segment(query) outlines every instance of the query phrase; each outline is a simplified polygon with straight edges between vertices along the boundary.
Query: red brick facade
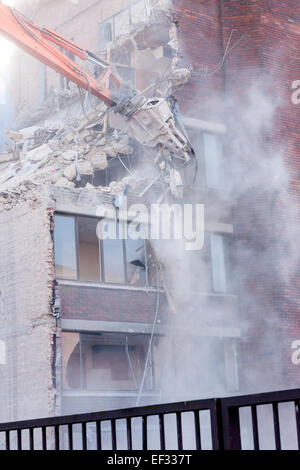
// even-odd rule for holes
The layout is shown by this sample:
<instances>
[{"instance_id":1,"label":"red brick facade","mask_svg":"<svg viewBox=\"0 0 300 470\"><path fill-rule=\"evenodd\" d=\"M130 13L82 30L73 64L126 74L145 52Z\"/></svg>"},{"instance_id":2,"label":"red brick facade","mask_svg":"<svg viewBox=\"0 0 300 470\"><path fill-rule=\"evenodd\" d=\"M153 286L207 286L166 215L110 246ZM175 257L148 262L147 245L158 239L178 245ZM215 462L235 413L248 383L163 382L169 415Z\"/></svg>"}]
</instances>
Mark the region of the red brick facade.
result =
<instances>
[{"instance_id":1,"label":"red brick facade","mask_svg":"<svg viewBox=\"0 0 300 470\"><path fill-rule=\"evenodd\" d=\"M240 311L243 327L243 337L239 346L239 371L241 391L255 389L261 380L264 388L286 388L300 385L299 367L291 362L292 342L300 338L300 270L297 266L299 230L292 225L298 220L300 172L299 154L300 144L299 124L300 120L300 105L292 105L292 81L300 79L300 21L299 4L297 0L226 0L207 1L175 0L175 9L181 49L185 56L185 61L193 64L194 70L193 79L177 95L181 108L185 114L200 119L220 121L223 115L228 131L228 144L226 157L235 162L230 144L239 133L247 133L250 140L254 138L262 140L254 144L270 155L269 163L272 170L272 157L281 153L288 169L290 201L274 187L270 191L268 182L261 186L260 170L257 166L257 182L252 188L238 193L234 202L234 227L236 242L236 289L240 299ZM250 86L261 82L271 101L280 103L274 114L272 126L256 136L246 129L247 124L231 104L238 97L241 106L247 107L247 93ZM235 45L221 66L225 51ZM249 172L253 171L249 154ZM289 269L292 274L288 279L286 273Z\"/></svg>"},{"instance_id":2,"label":"red brick facade","mask_svg":"<svg viewBox=\"0 0 300 470\"><path fill-rule=\"evenodd\" d=\"M155 315L157 295L156 292L146 292L127 289L96 288L83 286L60 286L59 291L61 302L62 319L69 319L103 321L144 323L152 324ZM166 319L168 308L165 294L160 293L160 297L158 318L158 323L163 323Z\"/></svg>"}]
</instances>

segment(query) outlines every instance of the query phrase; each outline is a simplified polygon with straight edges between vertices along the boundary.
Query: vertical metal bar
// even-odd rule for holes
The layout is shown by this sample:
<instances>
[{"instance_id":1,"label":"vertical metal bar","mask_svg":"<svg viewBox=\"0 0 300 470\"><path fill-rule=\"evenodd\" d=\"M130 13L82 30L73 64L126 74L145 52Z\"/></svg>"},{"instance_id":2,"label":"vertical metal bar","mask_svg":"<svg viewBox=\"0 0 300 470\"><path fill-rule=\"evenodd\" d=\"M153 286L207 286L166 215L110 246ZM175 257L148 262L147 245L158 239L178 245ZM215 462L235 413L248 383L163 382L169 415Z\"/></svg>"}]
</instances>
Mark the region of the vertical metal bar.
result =
<instances>
[{"instance_id":1,"label":"vertical metal bar","mask_svg":"<svg viewBox=\"0 0 300 470\"><path fill-rule=\"evenodd\" d=\"M113 39L114 41L116 37L115 32L115 14L112 19L113 19Z\"/></svg>"},{"instance_id":2,"label":"vertical metal bar","mask_svg":"<svg viewBox=\"0 0 300 470\"><path fill-rule=\"evenodd\" d=\"M257 413L257 409L256 405L251 405L252 427L254 448L254 450L259 450L259 443L258 426Z\"/></svg>"},{"instance_id":3,"label":"vertical metal bar","mask_svg":"<svg viewBox=\"0 0 300 470\"><path fill-rule=\"evenodd\" d=\"M10 431L8 430L7 429L5 433L6 439L6 450L9 451L10 449Z\"/></svg>"},{"instance_id":4,"label":"vertical metal bar","mask_svg":"<svg viewBox=\"0 0 300 470\"><path fill-rule=\"evenodd\" d=\"M18 429L17 432L17 446L18 450L22 450L22 438L21 429Z\"/></svg>"},{"instance_id":5,"label":"vertical metal bar","mask_svg":"<svg viewBox=\"0 0 300 470\"><path fill-rule=\"evenodd\" d=\"M274 403L272 403L273 413L274 432L275 434L275 442L276 450L281 450L281 446L280 429L279 417L278 408L278 403L276 402Z\"/></svg>"},{"instance_id":6,"label":"vertical metal bar","mask_svg":"<svg viewBox=\"0 0 300 470\"><path fill-rule=\"evenodd\" d=\"M199 411L195 409L194 414L195 433L196 446L196 450L201 450L201 443L200 424L200 418Z\"/></svg>"},{"instance_id":7,"label":"vertical metal bar","mask_svg":"<svg viewBox=\"0 0 300 470\"><path fill-rule=\"evenodd\" d=\"M78 217L76 216L74 217L73 215L74 220L75 238L75 247L76 265L76 279L79 280L80 280L80 275L79 256L79 242L78 223Z\"/></svg>"},{"instance_id":8,"label":"vertical metal bar","mask_svg":"<svg viewBox=\"0 0 300 470\"><path fill-rule=\"evenodd\" d=\"M68 426L68 446L69 450L73 450L73 433L72 424L69 423Z\"/></svg>"},{"instance_id":9,"label":"vertical metal bar","mask_svg":"<svg viewBox=\"0 0 300 470\"><path fill-rule=\"evenodd\" d=\"M34 450L34 430L35 429L31 428L29 430L29 444L30 450Z\"/></svg>"},{"instance_id":10,"label":"vertical metal bar","mask_svg":"<svg viewBox=\"0 0 300 470\"><path fill-rule=\"evenodd\" d=\"M97 450L101 450L102 449L101 434L101 425L100 421L96 421L96 430L97 446Z\"/></svg>"},{"instance_id":11,"label":"vertical metal bar","mask_svg":"<svg viewBox=\"0 0 300 470\"><path fill-rule=\"evenodd\" d=\"M128 450L132 450L132 435L131 422L131 418L126 417L128 418L126 418L127 436L127 444Z\"/></svg>"},{"instance_id":12,"label":"vertical metal bar","mask_svg":"<svg viewBox=\"0 0 300 470\"><path fill-rule=\"evenodd\" d=\"M47 450L47 442L46 431L46 427L42 427L42 448L43 450Z\"/></svg>"},{"instance_id":13,"label":"vertical metal bar","mask_svg":"<svg viewBox=\"0 0 300 470\"><path fill-rule=\"evenodd\" d=\"M219 426L223 426L220 428L222 435L219 439L222 440L222 445L224 446L224 450L241 450L241 439L240 428L239 409L239 405L228 405L226 399L220 399L221 409L221 420Z\"/></svg>"},{"instance_id":14,"label":"vertical metal bar","mask_svg":"<svg viewBox=\"0 0 300 470\"><path fill-rule=\"evenodd\" d=\"M159 420L160 438L160 448L161 450L165 450L165 432L164 419L164 415L160 414L159 415Z\"/></svg>"},{"instance_id":15,"label":"vertical metal bar","mask_svg":"<svg viewBox=\"0 0 300 470\"><path fill-rule=\"evenodd\" d=\"M60 449L59 438L59 425L55 425L54 428L55 445L55 450L59 450Z\"/></svg>"},{"instance_id":16,"label":"vertical metal bar","mask_svg":"<svg viewBox=\"0 0 300 470\"><path fill-rule=\"evenodd\" d=\"M96 219L98 220L96 227L96 232L98 240L98 254L99 270L99 274L98 283L101 283L102 281L102 265L101 260L102 256L101 251L101 242L100 244L101 238L101 234L98 232L101 230L101 226L100 219Z\"/></svg>"},{"instance_id":17,"label":"vertical metal bar","mask_svg":"<svg viewBox=\"0 0 300 470\"><path fill-rule=\"evenodd\" d=\"M86 426L86 422L82 422L81 424L82 432L82 448L83 450L87 450L87 435Z\"/></svg>"},{"instance_id":18,"label":"vertical metal bar","mask_svg":"<svg viewBox=\"0 0 300 470\"><path fill-rule=\"evenodd\" d=\"M123 262L124 280L125 284L129 284L127 268L127 258L126 243L124 238L122 241L123 258ZM118 222L118 237L120 236L120 232L119 225L120 227L120 222ZM122 231L124 230L122 227Z\"/></svg>"},{"instance_id":19,"label":"vertical metal bar","mask_svg":"<svg viewBox=\"0 0 300 470\"><path fill-rule=\"evenodd\" d=\"M147 433L147 416L143 416L142 419L142 448L143 450L147 450L148 446Z\"/></svg>"},{"instance_id":20,"label":"vertical metal bar","mask_svg":"<svg viewBox=\"0 0 300 470\"><path fill-rule=\"evenodd\" d=\"M144 240L144 254L145 262L146 278L146 284L148 287L149 283L149 279L148 264L148 246L146 242L146 240Z\"/></svg>"},{"instance_id":21,"label":"vertical metal bar","mask_svg":"<svg viewBox=\"0 0 300 470\"><path fill-rule=\"evenodd\" d=\"M126 334L125 343L125 350L129 367L131 375L134 385L135 389L138 390L138 384L137 384L134 372L132 365L130 356L129 352L128 341L128 337Z\"/></svg>"},{"instance_id":22,"label":"vertical metal bar","mask_svg":"<svg viewBox=\"0 0 300 470\"><path fill-rule=\"evenodd\" d=\"M224 446L223 439L223 431L222 410L221 403L220 399L216 399L214 405L209 409L210 417L211 434L212 444L212 450L223 450Z\"/></svg>"},{"instance_id":23,"label":"vertical metal bar","mask_svg":"<svg viewBox=\"0 0 300 470\"><path fill-rule=\"evenodd\" d=\"M179 412L176 413L177 429L177 436L178 446L178 450L182 450L183 448L182 430L182 424L181 413Z\"/></svg>"},{"instance_id":24,"label":"vertical metal bar","mask_svg":"<svg viewBox=\"0 0 300 470\"><path fill-rule=\"evenodd\" d=\"M153 358L153 343L151 342L149 354L149 367L150 371L151 385L151 389L155 388L154 387L154 375Z\"/></svg>"},{"instance_id":25,"label":"vertical metal bar","mask_svg":"<svg viewBox=\"0 0 300 470\"><path fill-rule=\"evenodd\" d=\"M298 448L300 451L300 405L299 400L294 401L295 409L296 423L297 431Z\"/></svg>"},{"instance_id":26,"label":"vertical metal bar","mask_svg":"<svg viewBox=\"0 0 300 470\"><path fill-rule=\"evenodd\" d=\"M112 450L116 450L117 448L116 431L116 421L115 419L111 419L111 426L112 442Z\"/></svg>"},{"instance_id":27,"label":"vertical metal bar","mask_svg":"<svg viewBox=\"0 0 300 470\"><path fill-rule=\"evenodd\" d=\"M79 333L79 352L80 358L79 356L80 362L80 389L83 390L83 367L82 350L82 346L81 333Z\"/></svg>"},{"instance_id":28,"label":"vertical metal bar","mask_svg":"<svg viewBox=\"0 0 300 470\"><path fill-rule=\"evenodd\" d=\"M105 283L105 279L104 262L104 255L103 236L103 219L100 219L99 221L98 230L100 231L99 236L100 234L99 243L100 263L101 276L100 277L100 283Z\"/></svg>"}]
</instances>

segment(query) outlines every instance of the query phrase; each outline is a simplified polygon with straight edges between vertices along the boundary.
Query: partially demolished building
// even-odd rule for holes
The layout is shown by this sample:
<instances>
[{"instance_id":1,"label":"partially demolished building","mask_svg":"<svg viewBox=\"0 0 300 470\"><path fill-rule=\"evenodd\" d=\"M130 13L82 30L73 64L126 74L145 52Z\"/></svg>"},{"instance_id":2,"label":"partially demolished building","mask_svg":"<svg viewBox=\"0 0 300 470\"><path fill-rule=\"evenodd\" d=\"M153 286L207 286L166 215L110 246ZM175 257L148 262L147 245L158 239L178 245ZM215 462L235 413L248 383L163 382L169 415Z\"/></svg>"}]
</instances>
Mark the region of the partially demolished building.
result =
<instances>
[{"instance_id":1,"label":"partially demolished building","mask_svg":"<svg viewBox=\"0 0 300 470\"><path fill-rule=\"evenodd\" d=\"M240 166L233 167L241 143L235 134L235 128L244 135L248 122L241 110L247 83L259 77L271 54L261 63L259 59L271 33L286 27L290 34L298 35L296 26L280 16L280 5L263 6L249 0L244 7L233 1L152 0L68 1L47 0L28 4L15 2L16 7L36 22L47 26L92 50L115 65L120 75L148 97L177 98L183 124L195 153L195 162L187 170L196 180L184 187L174 177L173 190L184 194L184 202L205 204L205 239L203 250L182 253L180 246L168 241L154 242L143 238L113 239L99 237L99 232L117 220L118 232L134 220L130 210L123 216L122 205L164 203L169 190L162 186L153 162L155 157L163 172L163 163L137 141L119 114L107 112L105 105L26 54L16 50L11 82L15 127L6 131L6 150L0 156L0 314L0 350L1 396L0 419L4 421L132 406L137 404L241 392L294 386L297 382L292 366L288 371L290 342L295 339L296 311L287 291L280 297L277 286L287 285L273 270L267 271L266 250L261 246L261 260L257 260L258 234L251 225L258 217L262 233L271 237L271 208L283 202L272 195L249 183L245 175L256 175L248 166L248 152L243 174ZM264 127L254 135L267 149L273 131ZM289 327L292 331L277 355L274 343ZM276 243L273 253L275 262L287 246ZM243 191L235 186L235 178L242 179L247 190ZM238 106L231 100L237 89L242 103ZM89 72L97 78L97 65L91 65ZM289 318L289 322L279 322L283 315ZM238 125L231 118L242 117ZM268 327L274 341L269 342ZM290 290L296 285L289 279ZM172 193L172 177L168 182Z\"/></svg>"}]
</instances>

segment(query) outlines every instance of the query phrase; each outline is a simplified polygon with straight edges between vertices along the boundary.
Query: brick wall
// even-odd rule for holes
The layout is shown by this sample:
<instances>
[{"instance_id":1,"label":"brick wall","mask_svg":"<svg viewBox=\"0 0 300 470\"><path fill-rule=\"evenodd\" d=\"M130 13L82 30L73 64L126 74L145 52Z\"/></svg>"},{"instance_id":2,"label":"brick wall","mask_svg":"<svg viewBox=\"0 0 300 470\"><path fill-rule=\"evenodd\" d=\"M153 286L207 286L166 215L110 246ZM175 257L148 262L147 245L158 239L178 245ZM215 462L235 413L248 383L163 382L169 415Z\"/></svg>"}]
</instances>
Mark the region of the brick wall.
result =
<instances>
[{"instance_id":1,"label":"brick wall","mask_svg":"<svg viewBox=\"0 0 300 470\"><path fill-rule=\"evenodd\" d=\"M154 292L147 292L119 289L84 287L86 286L71 286L61 285L59 288L59 294L61 301L61 311L63 319L75 319L101 321L130 322L139 323L147 323L152 324L155 315L157 294ZM158 322L165 322L168 311L167 302L165 294L161 293L158 318Z\"/></svg>"},{"instance_id":2,"label":"brick wall","mask_svg":"<svg viewBox=\"0 0 300 470\"><path fill-rule=\"evenodd\" d=\"M52 386L52 378L51 363L53 359L53 348L52 344L56 326L54 317L50 315L50 303L52 292L53 266L52 259L52 243L50 235L49 217L46 200L41 197L39 200L32 200L16 207L8 212L4 211L0 212L0 245L1 249L0 262L0 339L5 342L6 352L6 364L0 364L1 385L0 390L0 421L27 419L49 416L54 414L55 391Z\"/></svg>"},{"instance_id":3,"label":"brick wall","mask_svg":"<svg viewBox=\"0 0 300 470\"><path fill-rule=\"evenodd\" d=\"M300 273L296 260L298 250L295 243L300 231L292 225L299 222L298 210L299 206L298 188L299 182L299 109L291 103L291 83L300 76L300 62L296 60L300 37L300 27L298 9L298 1L280 1L243 2L244 10L233 1L223 2L224 37L228 36L231 28L237 28L246 34L241 55L232 54L228 59L225 68L227 94L239 94L242 100L248 86L263 76L267 79L266 88L273 102L280 102L275 112L273 122L260 145L270 156L270 178L272 173L272 157L281 154L287 168L290 184L288 188L289 198L282 194L280 187L278 192L269 190L271 182L266 181L266 187L258 186L238 200L235 211L235 228L237 240L236 248L243 254L237 258L241 275L245 274L241 291L241 308L246 327L245 332L246 337L241 346L240 355L242 384L247 390L255 389L257 382L265 389L294 387L300 385L300 380L298 367L291 363L291 342L299 337L299 291ZM252 259L245 257L244 247L249 247L252 253L257 255ZM229 121L232 132L237 129L233 119ZM270 254L266 263L265 252ZM291 276L285 275L289 269Z\"/></svg>"},{"instance_id":4,"label":"brick wall","mask_svg":"<svg viewBox=\"0 0 300 470\"><path fill-rule=\"evenodd\" d=\"M222 59L223 55L223 48L222 29L220 19L219 0L211 0L206 2L190 0L174 0L174 9L175 19L178 25L179 53L182 59L179 65L192 65L194 70L191 81L180 89L176 94L182 113L187 116L200 119L222 121L224 117L223 110L223 106L222 93L224 89L223 70L218 65Z\"/></svg>"},{"instance_id":5,"label":"brick wall","mask_svg":"<svg viewBox=\"0 0 300 470\"><path fill-rule=\"evenodd\" d=\"M234 195L235 268L236 290L239 295L241 316L244 337L239 346L239 371L241 391L251 391L300 386L299 366L291 364L292 340L300 338L300 323L299 298L300 276L297 242L300 228L293 226L299 224L299 160L300 136L299 131L300 105L293 105L291 101L291 83L300 78L299 42L300 26L299 4L298 0L245 0L241 1L229 0L199 2L175 0L175 15L179 25L178 33L181 50L185 55L185 61L192 63L195 71L204 70L207 63L207 70L214 70L214 65L219 63L227 47L235 46L228 55L222 67L211 75L194 74L192 81L176 94L185 114L207 120L218 120L224 116L228 131L226 154L228 167L241 164L236 158L245 159L244 164L257 180L253 187ZM242 154L236 155L233 145L239 138L239 133L246 132L242 114L247 108L247 94L252 85L260 84L271 101L278 103L273 120L260 135L249 135L248 146L252 145L251 139L257 139L255 143L262 155L269 155L270 181L266 178L265 185L261 184L262 179L257 161L249 155L248 163ZM276 163L274 158L280 153L285 162L290 180L287 194L270 190L272 169ZM234 185L242 186L238 179L242 174L233 172L231 176ZM245 189L248 175L245 170ZM240 103L238 108L231 103Z\"/></svg>"}]
</instances>

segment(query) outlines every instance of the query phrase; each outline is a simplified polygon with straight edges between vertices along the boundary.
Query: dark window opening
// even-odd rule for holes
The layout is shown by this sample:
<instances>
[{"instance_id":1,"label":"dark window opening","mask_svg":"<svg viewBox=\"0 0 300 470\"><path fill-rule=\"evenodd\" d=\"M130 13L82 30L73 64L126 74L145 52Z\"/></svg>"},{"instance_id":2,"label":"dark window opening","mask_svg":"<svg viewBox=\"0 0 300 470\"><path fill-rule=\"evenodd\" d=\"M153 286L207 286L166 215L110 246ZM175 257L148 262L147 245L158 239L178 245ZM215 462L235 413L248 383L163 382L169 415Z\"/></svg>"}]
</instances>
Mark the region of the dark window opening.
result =
<instances>
[{"instance_id":1,"label":"dark window opening","mask_svg":"<svg viewBox=\"0 0 300 470\"><path fill-rule=\"evenodd\" d=\"M149 335L130 335L106 333L93 334L72 332L62 332L62 362L63 390L85 390L103 392L109 391L114 392L138 391L145 370L146 368L146 378L143 391L155 390L155 377L153 361L153 352L157 345L154 341L150 349L150 360L146 360L149 346Z\"/></svg>"}]
</instances>

